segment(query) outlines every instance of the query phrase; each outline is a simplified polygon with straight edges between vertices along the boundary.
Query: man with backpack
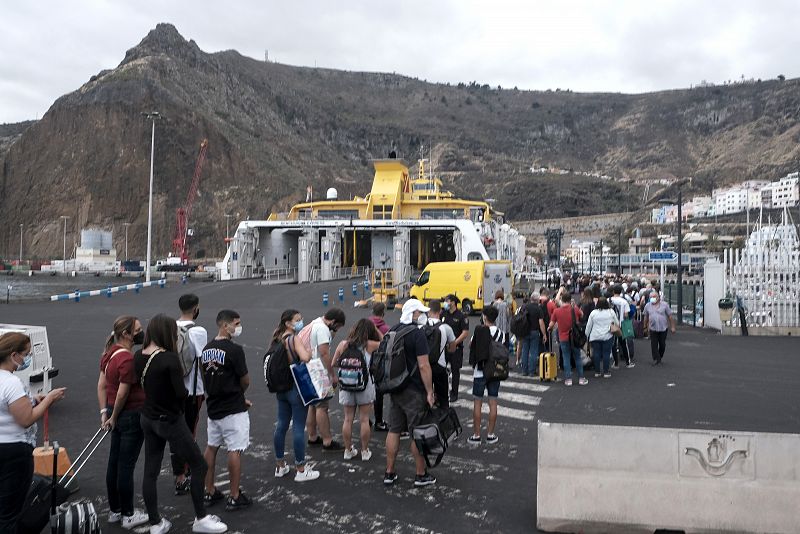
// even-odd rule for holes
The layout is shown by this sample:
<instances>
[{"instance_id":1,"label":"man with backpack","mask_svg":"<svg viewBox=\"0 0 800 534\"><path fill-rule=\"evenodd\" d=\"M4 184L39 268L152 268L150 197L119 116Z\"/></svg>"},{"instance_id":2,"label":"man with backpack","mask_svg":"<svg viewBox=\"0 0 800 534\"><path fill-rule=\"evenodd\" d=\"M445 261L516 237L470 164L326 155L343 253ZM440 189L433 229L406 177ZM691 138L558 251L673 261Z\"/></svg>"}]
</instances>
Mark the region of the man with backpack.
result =
<instances>
[{"instance_id":1,"label":"man with backpack","mask_svg":"<svg viewBox=\"0 0 800 534\"><path fill-rule=\"evenodd\" d=\"M458 308L460 300L456 295L452 294L445 297L445 301L443 307L445 311L443 315L442 321L451 327L456 337L456 349L448 353L448 358L451 368L451 389L449 399L451 403L457 401L460 381L460 370L463 364L463 343L467 338L469 334L469 325L468 318Z\"/></svg>"},{"instance_id":2,"label":"man with backpack","mask_svg":"<svg viewBox=\"0 0 800 534\"><path fill-rule=\"evenodd\" d=\"M523 304L512 322L515 328L522 328L525 332L519 331L513 333L518 336L518 360L523 376L535 376L538 372L538 358L547 340L545 321L536 294L532 292L530 302Z\"/></svg>"},{"instance_id":3,"label":"man with backpack","mask_svg":"<svg viewBox=\"0 0 800 534\"><path fill-rule=\"evenodd\" d=\"M252 502L239 487L241 476L241 456L250 444L249 428L250 422L248 411L251 404L245 397L250 381L243 347L231 340L241 335L242 329L240 316L236 311L224 309L219 312L216 319L218 334L203 350L201 359L207 396L207 447L204 454L207 464L205 504L209 507L225 497L215 486L214 478L216 454L223 444L228 452L228 469L230 480L230 492L226 502L226 510L231 511L248 507Z\"/></svg>"},{"instance_id":4,"label":"man with backpack","mask_svg":"<svg viewBox=\"0 0 800 534\"><path fill-rule=\"evenodd\" d=\"M437 298L429 302L429 311L426 325L422 326L428 342L429 354L429 360L432 372L432 381L437 403L440 407L445 409L449 407L448 391L449 387L446 365L446 352L456 350L456 337L451 327L441 321L441 303Z\"/></svg>"},{"instance_id":5,"label":"man with backpack","mask_svg":"<svg viewBox=\"0 0 800 534\"><path fill-rule=\"evenodd\" d=\"M469 363L473 368L473 435L466 440L471 444L481 444L481 435L482 403L485 391L488 395L489 409L489 415L487 427L487 443L492 444L497 443L499 438L494 432L496 424L499 389L501 380L488 380L484 373L485 367L491 356L493 350L506 351L505 358L507 363L508 355L505 346L505 335L495 324L499 311L493 307L484 307L482 315L483 325L478 325L471 341ZM497 343L498 347L493 347L493 343Z\"/></svg>"},{"instance_id":6,"label":"man with backpack","mask_svg":"<svg viewBox=\"0 0 800 534\"><path fill-rule=\"evenodd\" d=\"M392 486L398 477L394 467L399 448L401 432L412 430L434 404L435 398L429 361L427 341L423 332L419 327L427 322L425 315L429 310L418 299L410 299L403 305L400 323L389 330L373 356L373 369L378 389L385 391L389 382L393 375L382 374L379 369L382 363L386 362L386 367L395 370L397 366L389 364L404 361L406 370L400 375L406 378L390 392L391 404L389 419L389 431L386 438L386 471L383 481L385 486ZM411 451L415 461L416 474L414 485L420 487L435 484L436 478L427 472L425 461L412 439Z\"/></svg>"},{"instance_id":7,"label":"man with backpack","mask_svg":"<svg viewBox=\"0 0 800 534\"><path fill-rule=\"evenodd\" d=\"M184 294L179 299L180 316L177 322L178 332L177 351L185 371L184 378L184 385L188 391L188 395L185 400L184 415L187 425L193 436L195 435L200 413L200 409L204 400L205 393L199 361L200 356L207 343L208 335L206 329L194 323L199 315L199 298L194 294ZM186 460L172 450L170 456L171 464L175 478L175 495L189 494L191 479Z\"/></svg>"}]
</instances>

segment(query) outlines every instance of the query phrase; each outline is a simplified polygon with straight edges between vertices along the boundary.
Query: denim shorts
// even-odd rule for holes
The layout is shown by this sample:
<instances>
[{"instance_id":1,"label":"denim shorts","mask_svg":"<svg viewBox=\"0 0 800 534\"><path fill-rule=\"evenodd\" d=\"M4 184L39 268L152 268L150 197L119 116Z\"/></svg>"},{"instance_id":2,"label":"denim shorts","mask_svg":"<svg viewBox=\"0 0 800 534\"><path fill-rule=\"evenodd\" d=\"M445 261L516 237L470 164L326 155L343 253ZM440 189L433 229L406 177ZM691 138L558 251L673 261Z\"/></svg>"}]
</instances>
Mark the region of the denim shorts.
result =
<instances>
[{"instance_id":1,"label":"denim shorts","mask_svg":"<svg viewBox=\"0 0 800 534\"><path fill-rule=\"evenodd\" d=\"M474 397L483 399L484 394L484 390L486 390L488 397L497 398L499 393L500 381L496 380L487 382L485 377L475 377L473 380L473 388L472 393Z\"/></svg>"}]
</instances>

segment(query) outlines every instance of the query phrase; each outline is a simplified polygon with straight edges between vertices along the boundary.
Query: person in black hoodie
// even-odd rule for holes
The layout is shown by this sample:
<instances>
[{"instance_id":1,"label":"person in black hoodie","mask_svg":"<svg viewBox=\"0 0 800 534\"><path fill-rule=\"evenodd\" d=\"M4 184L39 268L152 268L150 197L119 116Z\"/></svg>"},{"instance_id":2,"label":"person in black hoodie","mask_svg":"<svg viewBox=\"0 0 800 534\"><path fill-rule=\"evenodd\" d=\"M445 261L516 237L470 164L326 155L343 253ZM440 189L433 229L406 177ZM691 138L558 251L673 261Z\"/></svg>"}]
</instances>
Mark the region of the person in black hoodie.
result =
<instances>
[{"instance_id":1,"label":"person in black hoodie","mask_svg":"<svg viewBox=\"0 0 800 534\"><path fill-rule=\"evenodd\" d=\"M166 443L187 462L192 473L190 492L195 513L192 531L196 533L223 533L228 527L216 516L206 514L203 498L203 482L207 469L207 465L183 417L184 404L188 393L184 384L182 367L176 350L177 324L173 318L160 314L150 320L145 333L144 348L135 354L134 359L136 374L145 393L145 400L140 421L144 433L145 461L142 486L143 496L151 525L149 534L163 534L170 530L172 524L158 513L157 483Z\"/></svg>"}]
</instances>

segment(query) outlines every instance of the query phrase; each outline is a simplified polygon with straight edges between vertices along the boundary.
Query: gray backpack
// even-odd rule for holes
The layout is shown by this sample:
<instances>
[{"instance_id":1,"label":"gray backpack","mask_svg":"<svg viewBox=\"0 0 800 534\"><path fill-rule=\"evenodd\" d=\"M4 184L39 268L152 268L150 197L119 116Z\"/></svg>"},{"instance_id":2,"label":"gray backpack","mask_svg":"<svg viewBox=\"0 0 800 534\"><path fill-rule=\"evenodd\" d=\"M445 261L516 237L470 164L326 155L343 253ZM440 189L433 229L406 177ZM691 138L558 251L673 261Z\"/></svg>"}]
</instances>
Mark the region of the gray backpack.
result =
<instances>
[{"instance_id":1,"label":"gray backpack","mask_svg":"<svg viewBox=\"0 0 800 534\"><path fill-rule=\"evenodd\" d=\"M179 326L178 325L177 345L176 345L184 376L188 375L192 368L194 360L192 353L191 343L189 339L189 330L196 325L192 322Z\"/></svg>"}]
</instances>

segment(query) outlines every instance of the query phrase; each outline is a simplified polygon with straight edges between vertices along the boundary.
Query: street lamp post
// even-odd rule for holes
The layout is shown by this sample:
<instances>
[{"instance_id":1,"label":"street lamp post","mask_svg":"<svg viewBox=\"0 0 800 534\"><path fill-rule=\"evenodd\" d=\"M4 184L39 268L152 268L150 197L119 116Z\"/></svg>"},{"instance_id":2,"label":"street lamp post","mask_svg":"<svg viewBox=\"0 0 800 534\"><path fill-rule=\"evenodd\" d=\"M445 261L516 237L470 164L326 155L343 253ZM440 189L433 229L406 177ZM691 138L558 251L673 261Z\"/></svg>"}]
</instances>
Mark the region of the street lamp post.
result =
<instances>
[{"instance_id":1,"label":"street lamp post","mask_svg":"<svg viewBox=\"0 0 800 534\"><path fill-rule=\"evenodd\" d=\"M677 204L677 266L676 280L677 290L677 307L678 311L677 322L679 325L683 325L683 312L682 314L683 302L682 275L682 191L678 186ZM663 204L675 204L667 199L662 199L658 201ZM679 182L679 187L683 182ZM662 285L662 291L664 289ZM716 210L715 215L716 218Z\"/></svg>"},{"instance_id":2,"label":"street lamp post","mask_svg":"<svg viewBox=\"0 0 800 534\"><path fill-rule=\"evenodd\" d=\"M232 214L224 214L224 216L226 220L226 240L229 239L229 219L234 215Z\"/></svg>"},{"instance_id":3,"label":"street lamp post","mask_svg":"<svg viewBox=\"0 0 800 534\"><path fill-rule=\"evenodd\" d=\"M122 224L125 228L125 261L127 262L129 258L128 255L128 230L129 226L133 223L126 222Z\"/></svg>"},{"instance_id":4,"label":"street lamp post","mask_svg":"<svg viewBox=\"0 0 800 534\"><path fill-rule=\"evenodd\" d=\"M622 263L621 259L622 249L622 231L621 227L618 227L617 238L618 236L618 274L621 279L623 275L622 270Z\"/></svg>"},{"instance_id":5,"label":"street lamp post","mask_svg":"<svg viewBox=\"0 0 800 534\"><path fill-rule=\"evenodd\" d=\"M23 240L23 228L24 224L20 222L19 226L20 230L20 239L19 256L18 260L20 265L22 262Z\"/></svg>"},{"instance_id":6,"label":"street lamp post","mask_svg":"<svg viewBox=\"0 0 800 534\"><path fill-rule=\"evenodd\" d=\"M67 216L59 216L64 222L63 241L63 251L62 256L63 260L62 267L62 272L66 272L66 232L67 220L71 217Z\"/></svg>"},{"instance_id":7,"label":"street lamp post","mask_svg":"<svg viewBox=\"0 0 800 534\"><path fill-rule=\"evenodd\" d=\"M157 119L163 118L156 110L148 113L142 113L147 119L152 121L151 148L149 187L148 214L147 243L146 262L145 273L147 283L151 280L150 268L151 262L152 226L152 213L153 193L154 171L154 152L155 130L155 123Z\"/></svg>"}]
</instances>

